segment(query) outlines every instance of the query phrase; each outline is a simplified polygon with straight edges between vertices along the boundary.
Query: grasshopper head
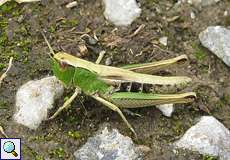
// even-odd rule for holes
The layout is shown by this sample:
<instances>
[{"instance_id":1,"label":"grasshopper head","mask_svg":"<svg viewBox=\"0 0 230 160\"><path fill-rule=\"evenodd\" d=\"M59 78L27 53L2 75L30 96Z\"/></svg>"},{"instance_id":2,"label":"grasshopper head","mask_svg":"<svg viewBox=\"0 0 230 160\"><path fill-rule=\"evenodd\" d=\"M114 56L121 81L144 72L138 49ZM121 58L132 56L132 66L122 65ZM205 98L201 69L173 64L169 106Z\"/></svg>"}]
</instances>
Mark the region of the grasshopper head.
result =
<instances>
[{"instance_id":1,"label":"grasshopper head","mask_svg":"<svg viewBox=\"0 0 230 160\"><path fill-rule=\"evenodd\" d=\"M69 65L66 60L66 54L61 52L56 53L53 57L55 59L59 62L60 67L63 69L67 67L68 65L69 67Z\"/></svg>"},{"instance_id":2,"label":"grasshopper head","mask_svg":"<svg viewBox=\"0 0 230 160\"><path fill-rule=\"evenodd\" d=\"M67 54L62 52L57 52L59 53L54 54L54 56L53 56L56 60L62 62L60 61L65 61L67 56Z\"/></svg>"}]
</instances>

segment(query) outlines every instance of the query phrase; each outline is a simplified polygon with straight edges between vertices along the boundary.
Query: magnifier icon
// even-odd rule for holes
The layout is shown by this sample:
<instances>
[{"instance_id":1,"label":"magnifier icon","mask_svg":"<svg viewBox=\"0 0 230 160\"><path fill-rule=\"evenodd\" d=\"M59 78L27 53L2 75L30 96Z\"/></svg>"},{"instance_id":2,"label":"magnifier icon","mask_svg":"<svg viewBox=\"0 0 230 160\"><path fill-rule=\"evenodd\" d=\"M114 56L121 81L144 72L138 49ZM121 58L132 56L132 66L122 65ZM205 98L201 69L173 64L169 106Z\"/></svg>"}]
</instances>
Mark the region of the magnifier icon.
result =
<instances>
[{"instance_id":1,"label":"magnifier icon","mask_svg":"<svg viewBox=\"0 0 230 160\"><path fill-rule=\"evenodd\" d=\"M8 141L3 144L3 148L5 152L10 153L14 156L17 157L18 155L15 150L15 146L13 142L9 141Z\"/></svg>"}]
</instances>

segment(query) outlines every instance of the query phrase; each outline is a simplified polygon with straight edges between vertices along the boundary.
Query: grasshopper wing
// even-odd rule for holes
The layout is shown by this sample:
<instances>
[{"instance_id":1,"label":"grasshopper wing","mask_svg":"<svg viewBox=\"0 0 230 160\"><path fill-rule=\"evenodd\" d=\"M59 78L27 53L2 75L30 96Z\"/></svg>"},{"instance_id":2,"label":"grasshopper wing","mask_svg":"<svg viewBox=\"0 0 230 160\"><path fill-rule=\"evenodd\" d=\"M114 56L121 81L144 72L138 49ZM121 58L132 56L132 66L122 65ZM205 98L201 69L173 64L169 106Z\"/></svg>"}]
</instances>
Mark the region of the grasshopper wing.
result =
<instances>
[{"instance_id":1,"label":"grasshopper wing","mask_svg":"<svg viewBox=\"0 0 230 160\"><path fill-rule=\"evenodd\" d=\"M160 70L161 69L165 68L174 64L180 64L185 62L189 59L188 58L186 55L182 55L171 59L159 61L155 62L139 64L134 64L128 65L121 67L121 68L136 72L141 73L152 73Z\"/></svg>"},{"instance_id":2,"label":"grasshopper wing","mask_svg":"<svg viewBox=\"0 0 230 160\"><path fill-rule=\"evenodd\" d=\"M144 83L149 84L170 85L182 84L187 83L192 81L189 77L177 76L171 77L167 77L157 76L139 73L120 68L102 65L96 64L93 63L73 56L69 54L61 52L60 52L56 54L55 53L54 58L62 62L64 62L72 66L77 67L83 68L90 71L96 73L103 80L109 83L110 82L118 81L124 82L122 81L133 82Z\"/></svg>"}]
</instances>

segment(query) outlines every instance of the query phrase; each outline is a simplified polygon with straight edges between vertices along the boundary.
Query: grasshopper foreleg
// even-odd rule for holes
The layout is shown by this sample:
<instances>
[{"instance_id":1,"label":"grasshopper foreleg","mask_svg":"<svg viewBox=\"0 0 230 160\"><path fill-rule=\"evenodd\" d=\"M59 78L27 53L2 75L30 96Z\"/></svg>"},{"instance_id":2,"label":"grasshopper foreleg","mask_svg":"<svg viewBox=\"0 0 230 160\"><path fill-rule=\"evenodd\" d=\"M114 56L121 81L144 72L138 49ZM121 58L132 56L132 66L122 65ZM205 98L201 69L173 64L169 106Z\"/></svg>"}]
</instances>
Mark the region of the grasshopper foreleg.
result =
<instances>
[{"instance_id":1,"label":"grasshopper foreleg","mask_svg":"<svg viewBox=\"0 0 230 160\"><path fill-rule=\"evenodd\" d=\"M78 95L81 91L78 87L75 89L75 90L74 94L64 103L62 107L61 107L47 120L55 119L53 118L57 117L60 112L65 109L69 107L72 102Z\"/></svg>"},{"instance_id":2,"label":"grasshopper foreleg","mask_svg":"<svg viewBox=\"0 0 230 160\"><path fill-rule=\"evenodd\" d=\"M106 106L119 114L124 122L125 122L129 129L133 132L136 137L137 137L137 135L135 131L128 121L127 120L125 116L123 114L119 108L120 107L118 107L112 103L96 95L91 95L94 99L100 102Z\"/></svg>"}]
</instances>

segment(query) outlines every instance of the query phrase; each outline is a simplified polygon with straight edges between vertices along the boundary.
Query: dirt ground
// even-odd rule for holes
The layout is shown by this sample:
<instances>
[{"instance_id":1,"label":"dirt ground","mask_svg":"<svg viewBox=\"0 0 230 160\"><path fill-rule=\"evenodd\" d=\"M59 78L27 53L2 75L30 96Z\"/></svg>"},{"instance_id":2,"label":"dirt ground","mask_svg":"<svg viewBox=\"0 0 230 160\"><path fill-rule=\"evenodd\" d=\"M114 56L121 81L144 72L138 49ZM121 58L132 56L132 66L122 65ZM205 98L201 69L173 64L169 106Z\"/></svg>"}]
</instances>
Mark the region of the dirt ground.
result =
<instances>
[{"instance_id":1,"label":"dirt ground","mask_svg":"<svg viewBox=\"0 0 230 160\"><path fill-rule=\"evenodd\" d=\"M201 115L213 115L230 129L230 69L220 60L205 48L201 47L197 35L208 26L215 25L230 26L230 16L224 16L224 11L230 12L230 1L224 0L217 4L200 9L186 4L174 8L175 1L159 0L146 0L140 1L142 12L141 16L130 26L126 28L118 27L118 29L104 18L102 0L78 0L78 5L70 10L64 6L72 0L42 0L41 2L26 4L18 4L14 2L10 2L0 7L0 74L7 65L10 56L14 56L14 66L0 89L0 125L4 127L6 133L11 137L21 137L23 142L23 159L74 159L73 153L86 142L87 138L91 136L106 122L112 128L117 128L122 134L135 138L117 114L91 99L87 97L80 97L86 109L76 100L68 110L63 112L54 120L45 122L35 131L16 124L12 120L15 106L15 95L18 88L29 80L39 79L52 74L50 68L47 52L49 51L40 32L44 31L55 51L64 51L91 61L95 61L100 51L105 50L107 54L101 63L105 63L105 59L111 57L113 66L135 63L150 62L174 57L185 53L189 58L189 63L159 73L163 75L185 75L194 79L193 83L179 92L195 91L198 97L194 103L185 105L176 105L176 110L171 118L166 118L158 110L153 107L131 110L142 115L141 118L127 115L128 121L134 126L139 138L134 139L135 143L148 146L152 149L144 158L148 160L166 160L173 159L184 160L189 159L200 160L212 160L216 158L185 151L173 152L170 144L180 138L188 128L192 126ZM99 40L96 44L91 41L82 41L81 36L86 33L92 37L96 36ZM72 90L66 90L65 95L55 103L56 108L62 104L65 98L71 95ZM163 46L158 43L158 39L163 36L168 36L168 47ZM137 35L130 37L140 25L146 25ZM79 51L83 43L88 47L88 53ZM190 15L192 11L196 14L196 19L191 19Z\"/></svg>"}]
</instances>

